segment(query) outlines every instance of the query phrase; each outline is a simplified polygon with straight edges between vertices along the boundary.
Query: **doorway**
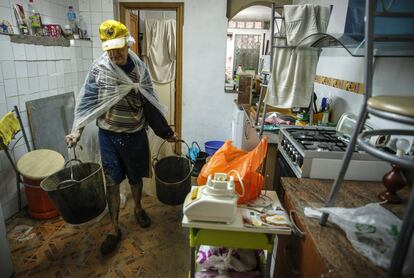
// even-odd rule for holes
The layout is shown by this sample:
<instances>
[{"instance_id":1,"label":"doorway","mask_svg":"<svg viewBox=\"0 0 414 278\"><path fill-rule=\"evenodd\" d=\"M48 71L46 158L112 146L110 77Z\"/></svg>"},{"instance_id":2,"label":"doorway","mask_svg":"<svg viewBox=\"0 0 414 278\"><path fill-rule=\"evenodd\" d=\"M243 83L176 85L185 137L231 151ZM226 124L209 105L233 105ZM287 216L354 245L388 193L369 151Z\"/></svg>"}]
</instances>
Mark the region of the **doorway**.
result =
<instances>
[{"instance_id":1,"label":"doorway","mask_svg":"<svg viewBox=\"0 0 414 278\"><path fill-rule=\"evenodd\" d=\"M145 30L148 30L148 24L142 19L147 15L153 15L160 12L164 14L163 19L167 20L169 19L174 20L175 30L175 62L171 69L175 70L175 75L172 81L168 80L158 82L154 81L154 74L152 74L154 88L158 91L160 100L164 104L168 107L170 112L167 118L168 122L181 139L182 127L182 46L184 14L184 3L161 3L157 2L151 3L129 3L119 2L120 12L120 21L129 27L131 33L137 42L132 50L148 65L151 61L147 56ZM177 146L176 149L179 152L181 148Z\"/></svg>"}]
</instances>

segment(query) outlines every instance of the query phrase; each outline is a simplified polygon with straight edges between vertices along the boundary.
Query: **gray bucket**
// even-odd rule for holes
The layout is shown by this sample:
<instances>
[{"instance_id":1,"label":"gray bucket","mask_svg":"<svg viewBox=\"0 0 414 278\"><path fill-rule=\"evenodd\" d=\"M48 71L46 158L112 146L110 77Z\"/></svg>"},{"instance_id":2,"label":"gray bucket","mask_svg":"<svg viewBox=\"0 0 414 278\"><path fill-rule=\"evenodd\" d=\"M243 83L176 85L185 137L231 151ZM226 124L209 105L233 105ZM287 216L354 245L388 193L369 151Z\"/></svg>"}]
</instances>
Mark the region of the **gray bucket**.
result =
<instances>
[{"instance_id":1,"label":"gray bucket","mask_svg":"<svg viewBox=\"0 0 414 278\"><path fill-rule=\"evenodd\" d=\"M94 163L83 163L78 160L70 160L65 164L66 168L48 177L41 182L40 187L46 192L64 220L71 224L80 224L91 220L100 215L104 210L106 206L103 173L101 165ZM68 163L71 163L75 161L80 163L67 167ZM70 172L73 171L73 180Z\"/></svg>"}]
</instances>

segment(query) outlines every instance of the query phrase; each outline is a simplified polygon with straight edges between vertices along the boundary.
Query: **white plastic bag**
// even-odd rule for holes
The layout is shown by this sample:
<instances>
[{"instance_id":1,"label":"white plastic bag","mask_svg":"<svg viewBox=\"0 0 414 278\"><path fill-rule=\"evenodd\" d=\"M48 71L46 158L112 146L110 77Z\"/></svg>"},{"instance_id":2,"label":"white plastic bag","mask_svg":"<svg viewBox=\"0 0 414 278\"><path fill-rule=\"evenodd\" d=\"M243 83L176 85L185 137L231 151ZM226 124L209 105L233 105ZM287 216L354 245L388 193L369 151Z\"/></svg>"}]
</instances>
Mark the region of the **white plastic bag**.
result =
<instances>
[{"instance_id":1,"label":"white plastic bag","mask_svg":"<svg viewBox=\"0 0 414 278\"><path fill-rule=\"evenodd\" d=\"M253 270L257 267L257 258L255 250L243 249L229 249L221 247L217 247L207 246L201 245L198 252L197 258L198 268L205 270L217 270L220 275L226 275L229 270L233 270L239 272L245 272Z\"/></svg>"},{"instance_id":2,"label":"white plastic bag","mask_svg":"<svg viewBox=\"0 0 414 278\"><path fill-rule=\"evenodd\" d=\"M356 250L368 258L374 264L385 269L389 267L401 225L401 220L389 211L377 203L373 203L357 208L321 208L317 209L305 208L305 215L311 217L320 217L322 211L330 214L329 221L341 227L345 232L348 239Z\"/></svg>"}]
</instances>

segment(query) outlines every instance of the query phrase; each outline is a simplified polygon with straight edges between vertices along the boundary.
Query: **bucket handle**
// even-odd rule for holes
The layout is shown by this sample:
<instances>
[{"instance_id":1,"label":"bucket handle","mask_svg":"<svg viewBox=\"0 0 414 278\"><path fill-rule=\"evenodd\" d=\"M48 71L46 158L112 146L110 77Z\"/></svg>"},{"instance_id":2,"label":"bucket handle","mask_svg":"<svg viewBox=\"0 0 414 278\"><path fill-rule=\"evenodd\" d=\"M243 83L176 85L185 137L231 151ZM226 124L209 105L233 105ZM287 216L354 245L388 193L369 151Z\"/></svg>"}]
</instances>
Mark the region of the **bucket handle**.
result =
<instances>
[{"instance_id":1,"label":"bucket handle","mask_svg":"<svg viewBox=\"0 0 414 278\"><path fill-rule=\"evenodd\" d=\"M80 164L84 163L80 160L76 158L72 159L71 159L67 161L64 165L65 169L66 168L69 166L67 165L73 162L76 162Z\"/></svg>"},{"instance_id":2,"label":"bucket handle","mask_svg":"<svg viewBox=\"0 0 414 278\"><path fill-rule=\"evenodd\" d=\"M157 156L155 157L153 157L152 162L153 169L155 165L155 162L158 162L158 159L160 151L165 142L169 142L166 140L164 140L162 144L161 144L157 153ZM180 139L175 142L183 142L187 147L189 151L190 147L189 146L184 140Z\"/></svg>"},{"instance_id":3,"label":"bucket handle","mask_svg":"<svg viewBox=\"0 0 414 278\"><path fill-rule=\"evenodd\" d=\"M196 145L200 153L201 151L201 149L199 145L196 141L193 141L191 146L194 147L192 146Z\"/></svg>"}]
</instances>

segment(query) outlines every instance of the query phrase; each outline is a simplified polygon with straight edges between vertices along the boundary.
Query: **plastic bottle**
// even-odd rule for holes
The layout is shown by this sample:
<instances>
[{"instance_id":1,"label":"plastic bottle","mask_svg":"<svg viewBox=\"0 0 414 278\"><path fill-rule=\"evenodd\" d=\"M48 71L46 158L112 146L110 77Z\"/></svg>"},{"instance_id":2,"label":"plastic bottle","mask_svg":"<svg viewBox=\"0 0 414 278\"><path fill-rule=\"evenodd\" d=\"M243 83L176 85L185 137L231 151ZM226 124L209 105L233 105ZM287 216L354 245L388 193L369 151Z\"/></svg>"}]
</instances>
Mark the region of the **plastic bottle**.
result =
<instances>
[{"instance_id":1,"label":"plastic bottle","mask_svg":"<svg viewBox=\"0 0 414 278\"><path fill-rule=\"evenodd\" d=\"M83 18L82 15L79 15L78 27L79 29L79 35L81 39L85 39L89 38L88 34L87 33L87 27L86 23Z\"/></svg>"},{"instance_id":2,"label":"plastic bottle","mask_svg":"<svg viewBox=\"0 0 414 278\"><path fill-rule=\"evenodd\" d=\"M69 6L69 10L67 14L67 19L68 17L69 24L72 30L73 35L74 34L78 34L76 20L76 13L73 7L74 6Z\"/></svg>"},{"instance_id":3,"label":"plastic bottle","mask_svg":"<svg viewBox=\"0 0 414 278\"><path fill-rule=\"evenodd\" d=\"M32 35L41 36L43 36L43 28L40 14L37 10L33 2L33 0L29 0L28 4L29 16L29 20L30 30Z\"/></svg>"}]
</instances>

